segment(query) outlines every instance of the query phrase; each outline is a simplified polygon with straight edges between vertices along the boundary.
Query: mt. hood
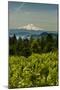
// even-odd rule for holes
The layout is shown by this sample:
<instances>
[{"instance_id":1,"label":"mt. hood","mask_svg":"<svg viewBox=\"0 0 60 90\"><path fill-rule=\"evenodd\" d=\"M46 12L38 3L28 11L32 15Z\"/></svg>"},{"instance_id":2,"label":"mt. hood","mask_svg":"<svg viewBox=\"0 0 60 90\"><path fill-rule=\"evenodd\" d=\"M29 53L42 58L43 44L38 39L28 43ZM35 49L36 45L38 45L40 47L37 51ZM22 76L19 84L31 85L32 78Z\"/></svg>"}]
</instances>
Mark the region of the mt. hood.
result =
<instances>
[{"instance_id":1,"label":"mt. hood","mask_svg":"<svg viewBox=\"0 0 60 90\"><path fill-rule=\"evenodd\" d=\"M38 27L33 24L27 24L27 25L20 27L18 27L18 29L22 29L31 30L37 30L35 31L39 30L43 30L43 28L40 28Z\"/></svg>"}]
</instances>

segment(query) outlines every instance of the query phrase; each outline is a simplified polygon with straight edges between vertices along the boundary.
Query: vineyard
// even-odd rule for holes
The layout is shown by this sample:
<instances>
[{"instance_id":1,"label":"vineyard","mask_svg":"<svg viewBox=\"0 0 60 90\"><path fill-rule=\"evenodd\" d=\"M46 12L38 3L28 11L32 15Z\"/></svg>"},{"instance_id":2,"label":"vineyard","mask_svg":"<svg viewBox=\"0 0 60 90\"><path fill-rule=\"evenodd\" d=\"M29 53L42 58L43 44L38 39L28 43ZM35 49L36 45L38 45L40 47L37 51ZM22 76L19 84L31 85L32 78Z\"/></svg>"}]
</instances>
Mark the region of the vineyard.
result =
<instances>
[{"instance_id":1,"label":"vineyard","mask_svg":"<svg viewBox=\"0 0 60 90\"><path fill-rule=\"evenodd\" d=\"M50 86L57 86L58 84L58 55L57 51L52 52L52 51L48 53L45 53L39 54L33 53L28 57L27 58L23 56L16 56L18 55L9 56L9 88L24 88L28 87L26 88L31 87L35 87Z\"/></svg>"}]
</instances>

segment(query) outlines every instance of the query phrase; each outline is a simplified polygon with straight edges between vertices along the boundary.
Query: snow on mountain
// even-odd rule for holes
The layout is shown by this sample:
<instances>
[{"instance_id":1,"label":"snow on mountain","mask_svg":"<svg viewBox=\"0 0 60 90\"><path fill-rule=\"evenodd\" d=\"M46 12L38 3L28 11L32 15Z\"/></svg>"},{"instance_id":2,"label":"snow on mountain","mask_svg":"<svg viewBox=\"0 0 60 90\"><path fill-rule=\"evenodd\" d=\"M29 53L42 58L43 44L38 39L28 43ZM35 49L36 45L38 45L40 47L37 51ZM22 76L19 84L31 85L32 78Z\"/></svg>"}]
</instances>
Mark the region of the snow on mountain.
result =
<instances>
[{"instance_id":1,"label":"snow on mountain","mask_svg":"<svg viewBox=\"0 0 60 90\"><path fill-rule=\"evenodd\" d=\"M33 24L27 24L27 25L20 27L18 27L18 29L22 29L31 30L43 30L43 28L40 28L36 26Z\"/></svg>"}]
</instances>

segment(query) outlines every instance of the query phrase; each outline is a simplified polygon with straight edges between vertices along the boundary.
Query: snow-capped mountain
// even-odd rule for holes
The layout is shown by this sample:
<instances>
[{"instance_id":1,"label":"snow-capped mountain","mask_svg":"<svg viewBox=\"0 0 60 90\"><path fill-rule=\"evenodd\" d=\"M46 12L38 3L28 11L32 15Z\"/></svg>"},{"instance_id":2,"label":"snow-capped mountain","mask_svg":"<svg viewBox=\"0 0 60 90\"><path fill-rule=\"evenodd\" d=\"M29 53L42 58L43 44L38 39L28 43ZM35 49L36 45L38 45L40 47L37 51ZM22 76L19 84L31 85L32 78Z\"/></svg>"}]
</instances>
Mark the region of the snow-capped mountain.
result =
<instances>
[{"instance_id":1,"label":"snow-capped mountain","mask_svg":"<svg viewBox=\"0 0 60 90\"><path fill-rule=\"evenodd\" d=\"M48 35L48 33L55 34L52 36L55 36L56 38L57 32L52 32L54 31L51 32L43 30L45 29L40 28L33 24L27 24L27 25L20 27L16 29L10 29L9 32L9 36L11 37L15 34L18 40L19 37L24 38L30 38L32 36L34 38L40 38L40 37Z\"/></svg>"},{"instance_id":2,"label":"snow-capped mountain","mask_svg":"<svg viewBox=\"0 0 60 90\"><path fill-rule=\"evenodd\" d=\"M18 29L22 29L31 30L35 30L35 31L39 30L43 30L43 28L40 28L36 26L33 24L27 24L27 25L20 27L18 27Z\"/></svg>"}]
</instances>

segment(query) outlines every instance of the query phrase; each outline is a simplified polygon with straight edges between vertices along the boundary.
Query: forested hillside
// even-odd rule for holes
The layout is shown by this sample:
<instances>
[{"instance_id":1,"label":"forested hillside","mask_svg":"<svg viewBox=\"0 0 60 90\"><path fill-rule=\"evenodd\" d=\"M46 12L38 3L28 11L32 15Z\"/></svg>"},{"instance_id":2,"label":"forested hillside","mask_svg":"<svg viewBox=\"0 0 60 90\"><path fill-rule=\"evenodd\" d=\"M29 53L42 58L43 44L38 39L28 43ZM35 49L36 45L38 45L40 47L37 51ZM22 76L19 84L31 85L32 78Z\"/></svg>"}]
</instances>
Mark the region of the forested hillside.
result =
<instances>
[{"instance_id":1,"label":"forested hillside","mask_svg":"<svg viewBox=\"0 0 60 90\"><path fill-rule=\"evenodd\" d=\"M54 39L54 36L51 34L44 35L39 38L33 38L31 35L30 39L25 38L27 39L22 39L21 37L17 40L15 35L15 33L13 37L9 37L9 55L18 55L27 57L31 55L33 53L40 53L38 54L42 53L46 53L52 51L56 51L58 48L58 34L57 37L56 35Z\"/></svg>"},{"instance_id":2,"label":"forested hillside","mask_svg":"<svg viewBox=\"0 0 60 90\"><path fill-rule=\"evenodd\" d=\"M58 36L54 37L50 34L46 35L48 36L43 35L45 36L41 36L41 38L33 38L32 35L30 39L25 38L27 39L22 39L21 37L17 40L15 35L15 33L13 37L9 37L9 88L16 88L20 87L18 88L22 87L20 88L29 87L33 87L48 86L57 86L58 84Z\"/></svg>"}]
</instances>

